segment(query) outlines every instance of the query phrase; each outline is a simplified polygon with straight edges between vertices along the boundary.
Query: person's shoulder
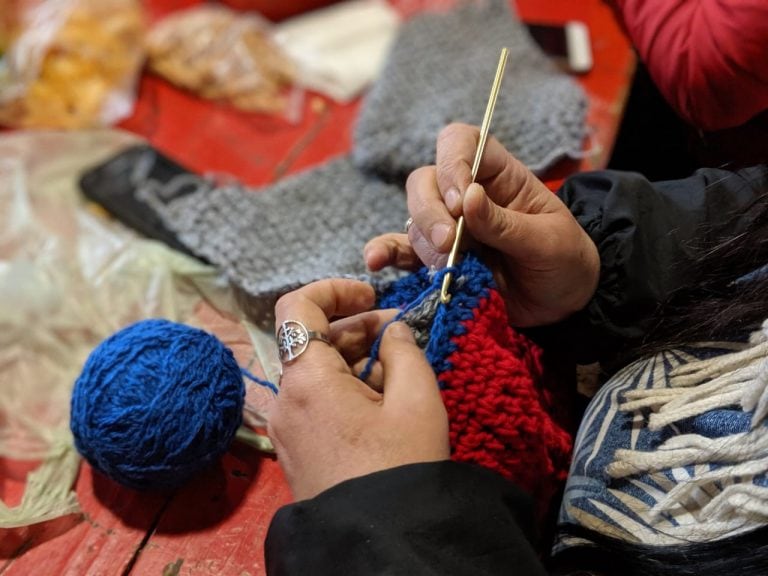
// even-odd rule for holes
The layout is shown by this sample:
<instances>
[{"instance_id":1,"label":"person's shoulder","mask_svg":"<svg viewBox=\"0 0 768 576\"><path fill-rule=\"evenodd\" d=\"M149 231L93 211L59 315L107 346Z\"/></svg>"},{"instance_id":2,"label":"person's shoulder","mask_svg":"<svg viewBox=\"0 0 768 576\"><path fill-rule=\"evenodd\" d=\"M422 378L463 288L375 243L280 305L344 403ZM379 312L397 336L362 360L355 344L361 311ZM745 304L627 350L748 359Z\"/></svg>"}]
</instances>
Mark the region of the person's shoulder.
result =
<instances>
[{"instance_id":1,"label":"person's shoulder","mask_svg":"<svg viewBox=\"0 0 768 576\"><path fill-rule=\"evenodd\" d=\"M686 0L682 1L656 0L648 1L618 0L616 4L626 29L640 56L663 95L681 117L697 128L710 131L739 126L768 108L768 60L765 56L765 48L768 43L768 3L763 0Z\"/></svg>"}]
</instances>

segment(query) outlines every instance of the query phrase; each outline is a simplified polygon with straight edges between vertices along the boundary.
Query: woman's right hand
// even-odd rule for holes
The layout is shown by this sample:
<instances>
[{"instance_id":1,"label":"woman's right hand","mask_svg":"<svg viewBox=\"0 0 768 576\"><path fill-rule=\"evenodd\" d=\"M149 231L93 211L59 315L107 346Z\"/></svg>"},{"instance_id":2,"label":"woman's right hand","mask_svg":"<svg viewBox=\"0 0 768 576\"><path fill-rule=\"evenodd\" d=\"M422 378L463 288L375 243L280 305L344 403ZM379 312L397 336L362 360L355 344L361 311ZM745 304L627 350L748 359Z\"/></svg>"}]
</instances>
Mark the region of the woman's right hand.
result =
<instances>
[{"instance_id":1,"label":"woman's right hand","mask_svg":"<svg viewBox=\"0 0 768 576\"><path fill-rule=\"evenodd\" d=\"M557 322L583 308L593 296L599 279L600 263L597 248L566 207L553 193L495 139L489 138L477 175L476 184L472 184L471 169L479 138L479 128L461 124L452 124L442 130L437 142L437 164L415 170L407 181L408 207L414 222L407 234L387 234L373 239L365 247L364 256L369 269L376 270L392 265L404 268L415 267L419 262L440 267L444 266L456 233L456 218L463 214L465 219L465 235L480 244L507 305L510 324L517 326L536 326Z\"/></svg>"}]
</instances>

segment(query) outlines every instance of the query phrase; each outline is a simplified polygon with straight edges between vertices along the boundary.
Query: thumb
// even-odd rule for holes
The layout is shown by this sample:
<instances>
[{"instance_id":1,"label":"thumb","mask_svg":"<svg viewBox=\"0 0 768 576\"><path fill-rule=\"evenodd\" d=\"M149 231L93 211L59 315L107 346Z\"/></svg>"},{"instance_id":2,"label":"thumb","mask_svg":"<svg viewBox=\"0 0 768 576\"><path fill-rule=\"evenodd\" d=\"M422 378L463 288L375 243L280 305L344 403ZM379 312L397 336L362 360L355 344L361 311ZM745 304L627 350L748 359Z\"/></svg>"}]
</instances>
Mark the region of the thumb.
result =
<instances>
[{"instance_id":1,"label":"thumb","mask_svg":"<svg viewBox=\"0 0 768 576\"><path fill-rule=\"evenodd\" d=\"M498 205L490 199L481 185L472 183L465 192L463 207L465 222L468 231L474 239L501 252L510 256L529 253L538 246L537 237L540 231L532 220L535 215L521 213Z\"/></svg>"},{"instance_id":2,"label":"thumb","mask_svg":"<svg viewBox=\"0 0 768 576\"><path fill-rule=\"evenodd\" d=\"M384 404L395 404L424 409L434 405L442 410L442 399L440 395L436 377L424 353L417 345L409 327L401 322L393 322L386 329L382 339L379 357L384 373Z\"/></svg>"}]
</instances>

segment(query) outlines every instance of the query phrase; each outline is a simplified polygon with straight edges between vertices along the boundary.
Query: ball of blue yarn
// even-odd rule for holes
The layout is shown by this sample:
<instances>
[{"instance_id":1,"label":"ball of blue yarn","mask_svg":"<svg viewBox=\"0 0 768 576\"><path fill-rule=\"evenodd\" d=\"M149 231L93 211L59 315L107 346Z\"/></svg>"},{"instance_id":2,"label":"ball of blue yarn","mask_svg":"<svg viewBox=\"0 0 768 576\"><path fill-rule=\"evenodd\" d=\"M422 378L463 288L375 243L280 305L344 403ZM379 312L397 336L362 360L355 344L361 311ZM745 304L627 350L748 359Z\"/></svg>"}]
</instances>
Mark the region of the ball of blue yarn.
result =
<instances>
[{"instance_id":1,"label":"ball of blue yarn","mask_svg":"<svg viewBox=\"0 0 768 576\"><path fill-rule=\"evenodd\" d=\"M231 351L214 336L198 329L160 319L151 319L130 325L106 339L93 350L74 386L71 402L70 424L77 450L93 467L123 485L138 489L172 488L181 485L220 457L228 448L241 422L245 391L240 369Z\"/></svg>"}]
</instances>

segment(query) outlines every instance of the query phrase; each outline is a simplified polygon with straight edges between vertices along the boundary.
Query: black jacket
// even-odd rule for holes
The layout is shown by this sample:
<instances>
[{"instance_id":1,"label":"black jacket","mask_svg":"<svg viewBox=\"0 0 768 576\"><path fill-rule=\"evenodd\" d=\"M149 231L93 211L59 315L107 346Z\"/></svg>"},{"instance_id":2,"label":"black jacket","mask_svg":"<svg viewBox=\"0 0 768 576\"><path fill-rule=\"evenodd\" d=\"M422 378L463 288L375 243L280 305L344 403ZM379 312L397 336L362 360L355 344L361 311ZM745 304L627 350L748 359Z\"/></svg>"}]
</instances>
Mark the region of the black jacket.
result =
<instances>
[{"instance_id":1,"label":"black jacket","mask_svg":"<svg viewBox=\"0 0 768 576\"><path fill-rule=\"evenodd\" d=\"M539 576L546 573L537 557L531 503L525 494L499 476L477 467L451 462L406 465L346 481L311 499L281 508L273 519L266 541L267 572L272 575L302 574L491 575ZM694 249L709 233L752 204L768 186L768 173L762 168L733 173L719 170L701 170L688 179L652 184L638 174L611 172L583 173L568 179L558 194L599 247L602 269L599 288L592 302L563 332L579 329L579 342L586 342L583 353L597 357L610 351L619 343L639 338L648 328L648 320L661 301L690 278ZM737 234L749 218L748 213L732 227Z\"/></svg>"}]
</instances>

